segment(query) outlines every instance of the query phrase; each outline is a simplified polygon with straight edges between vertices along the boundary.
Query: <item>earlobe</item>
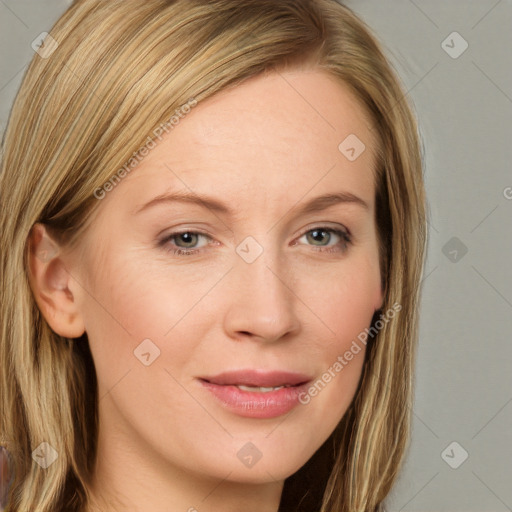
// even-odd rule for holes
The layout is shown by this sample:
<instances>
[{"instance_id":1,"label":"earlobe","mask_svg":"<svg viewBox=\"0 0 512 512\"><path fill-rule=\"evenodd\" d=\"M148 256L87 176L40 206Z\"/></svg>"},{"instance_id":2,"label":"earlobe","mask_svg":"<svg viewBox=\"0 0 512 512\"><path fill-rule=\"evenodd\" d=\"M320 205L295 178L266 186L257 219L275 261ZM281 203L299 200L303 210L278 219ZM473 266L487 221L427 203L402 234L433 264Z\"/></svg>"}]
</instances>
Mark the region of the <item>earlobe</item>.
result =
<instances>
[{"instance_id":1,"label":"earlobe","mask_svg":"<svg viewBox=\"0 0 512 512\"><path fill-rule=\"evenodd\" d=\"M72 278L67 270L61 249L55 240L51 238L43 224L37 223L33 227L29 236L29 276L31 288L39 309L53 331L64 337L73 338L79 338L85 331L83 320L77 303L77 299L71 291L69 285Z\"/></svg>"}]
</instances>

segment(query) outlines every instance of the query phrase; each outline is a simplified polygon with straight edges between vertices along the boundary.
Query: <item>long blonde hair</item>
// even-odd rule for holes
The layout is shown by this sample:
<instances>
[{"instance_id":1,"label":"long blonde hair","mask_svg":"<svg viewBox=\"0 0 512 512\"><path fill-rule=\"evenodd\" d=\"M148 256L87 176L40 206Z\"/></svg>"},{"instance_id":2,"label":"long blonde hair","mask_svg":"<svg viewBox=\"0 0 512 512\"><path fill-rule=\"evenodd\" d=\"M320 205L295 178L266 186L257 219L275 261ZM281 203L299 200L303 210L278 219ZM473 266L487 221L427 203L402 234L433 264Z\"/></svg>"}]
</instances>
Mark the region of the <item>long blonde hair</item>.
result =
<instances>
[{"instance_id":1,"label":"long blonde hair","mask_svg":"<svg viewBox=\"0 0 512 512\"><path fill-rule=\"evenodd\" d=\"M83 511L88 502L88 485L94 465L98 424L96 377L86 334L79 339L65 339L52 331L39 311L29 285L27 237L36 221L44 223L62 244L77 240L100 201L93 195L141 147L149 135L192 97L199 102L260 73L304 63L327 72L347 84L370 114L379 139L378 166L376 174L376 208L382 280L385 287L384 311L399 303L402 310L368 342L363 372L354 400L334 433L303 468L286 480L280 510L319 512L373 512L381 509L400 468L409 441L420 288L427 238L422 162L417 125L403 89L376 39L351 10L331 0L76 0L49 32L54 41L51 55L34 55L13 106L3 142L0 181L1 268L0 335L0 440L9 450L13 477L6 512ZM44 470L33 460L32 451L45 441L59 453L56 461Z\"/></svg>"}]
</instances>

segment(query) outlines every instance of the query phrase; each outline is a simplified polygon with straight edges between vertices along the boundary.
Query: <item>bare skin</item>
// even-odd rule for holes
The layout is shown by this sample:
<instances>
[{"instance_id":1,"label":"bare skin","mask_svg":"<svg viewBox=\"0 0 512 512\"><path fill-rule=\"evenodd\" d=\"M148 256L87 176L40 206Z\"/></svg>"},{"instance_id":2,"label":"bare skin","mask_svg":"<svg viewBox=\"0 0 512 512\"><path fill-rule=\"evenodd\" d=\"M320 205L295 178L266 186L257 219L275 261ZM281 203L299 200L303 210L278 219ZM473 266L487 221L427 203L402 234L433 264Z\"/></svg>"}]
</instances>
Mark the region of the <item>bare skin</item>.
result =
<instances>
[{"instance_id":1,"label":"bare skin","mask_svg":"<svg viewBox=\"0 0 512 512\"><path fill-rule=\"evenodd\" d=\"M94 499L88 511L181 512L277 512L285 479L302 467L334 430L354 397L364 361L364 348L306 405L299 404L287 414L271 418L245 418L229 410L201 385L199 377L237 369L287 370L318 378L346 351L382 305L375 212L374 145L367 116L348 89L321 71L297 69L258 77L198 104L101 203L77 250L61 247L48 262L34 256L39 247L50 242L42 225L33 229L32 286L40 309L54 332L72 338L87 333L98 377L100 421L98 458L91 493ZM211 196L232 210L231 215L192 203L163 201L138 211L160 194L180 192ZM314 212L300 213L301 206L320 195L351 192L366 203L367 209L356 201L340 202ZM366 149L352 162L337 147L351 133L366 144ZM133 353L148 338L161 354L147 367ZM236 454L250 441L262 457L250 468ZM250 253L262 249L261 254L249 264L236 249L241 245ZM329 229L349 233L350 242Z\"/></svg>"}]
</instances>

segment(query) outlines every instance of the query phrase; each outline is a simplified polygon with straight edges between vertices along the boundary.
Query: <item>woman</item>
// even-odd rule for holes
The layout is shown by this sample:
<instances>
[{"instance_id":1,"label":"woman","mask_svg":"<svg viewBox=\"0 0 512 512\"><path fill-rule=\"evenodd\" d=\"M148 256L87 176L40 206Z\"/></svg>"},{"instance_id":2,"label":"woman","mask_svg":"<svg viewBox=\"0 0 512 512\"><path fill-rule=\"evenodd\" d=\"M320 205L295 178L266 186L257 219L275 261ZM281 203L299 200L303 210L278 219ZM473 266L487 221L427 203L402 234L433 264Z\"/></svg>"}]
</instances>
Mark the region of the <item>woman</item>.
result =
<instances>
[{"instance_id":1,"label":"woman","mask_svg":"<svg viewBox=\"0 0 512 512\"><path fill-rule=\"evenodd\" d=\"M419 295L426 240L426 211L417 128L404 94L382 51L364 24L348 9L331 0L193 0L84 0L75 2L58 21L29 68L15 102L5 136L1 175L2 269L0 359L1 375L0 434L13 462L6 511L228 511L378 511L392 487L408 444Z\"/></svg>"}]
</instances>

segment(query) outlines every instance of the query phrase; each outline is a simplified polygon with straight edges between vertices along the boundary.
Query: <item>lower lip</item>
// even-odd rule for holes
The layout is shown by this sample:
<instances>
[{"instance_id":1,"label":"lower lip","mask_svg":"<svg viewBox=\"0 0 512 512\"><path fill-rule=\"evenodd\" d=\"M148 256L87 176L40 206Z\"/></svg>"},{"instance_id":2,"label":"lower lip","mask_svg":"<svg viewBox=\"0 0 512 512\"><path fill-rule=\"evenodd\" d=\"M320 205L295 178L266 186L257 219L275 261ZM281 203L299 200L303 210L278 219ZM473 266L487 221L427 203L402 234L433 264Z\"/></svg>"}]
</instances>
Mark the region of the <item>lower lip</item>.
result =
<instances>
[{"instance_id":1,"label":"lower lip","mask_svg":"<svg viewBox=\"0 0 512 512\"><path fill-rule=\"evenodd\" d=\"M243 417L254 418L274 418L286 414L299 404L299 396L306 388L308 384L303 384L299 386L287 387L275 391L265 392L254 392L244 391L233 385L219 385L201 380L201 384L213 394L223 405L236 414Z\"/></svg>"}]
</instances>

